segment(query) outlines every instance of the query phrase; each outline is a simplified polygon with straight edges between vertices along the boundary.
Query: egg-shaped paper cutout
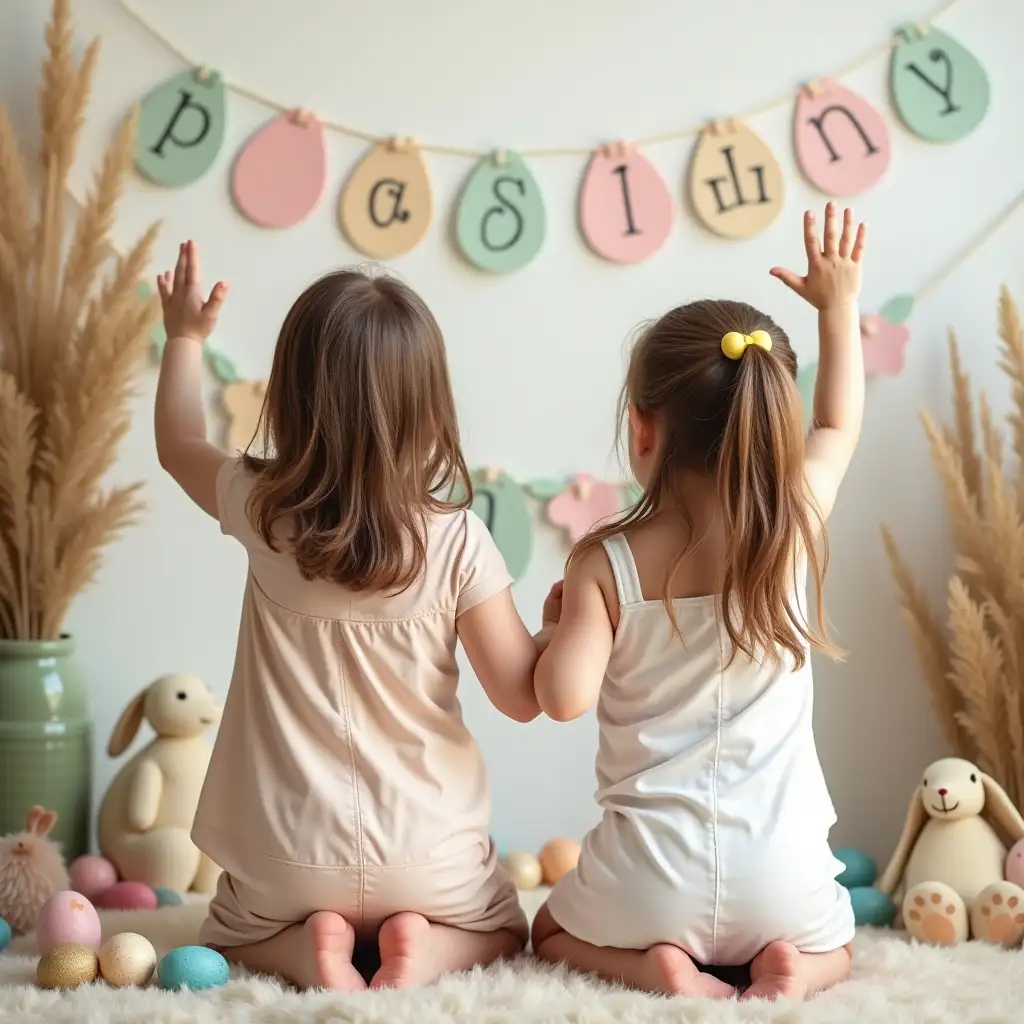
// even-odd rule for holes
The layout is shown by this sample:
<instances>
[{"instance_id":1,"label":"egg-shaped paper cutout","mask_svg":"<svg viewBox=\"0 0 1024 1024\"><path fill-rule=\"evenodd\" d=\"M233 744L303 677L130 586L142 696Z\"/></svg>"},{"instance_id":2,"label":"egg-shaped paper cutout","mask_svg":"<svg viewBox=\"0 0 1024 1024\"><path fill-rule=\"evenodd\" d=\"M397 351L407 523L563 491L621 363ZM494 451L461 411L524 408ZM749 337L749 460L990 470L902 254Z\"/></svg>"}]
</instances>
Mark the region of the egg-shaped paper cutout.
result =
<instances>
[{"instance_id":1,"label":"egg-shaped paper cutout","mask_svg":"<svg viewBox=\"0 0 1024 1024\"><path fill-rule=\"evenodd\" d=\"M546 217L542 195L535 179L522 158L514 152L507 151L485 157L477 164L466 183L458 205L455 228L459 247L468 261L482 270L501 273L518 270L533 260L542 248L546 229Z\"/></svg>"},{"instance_id":2,"label":"egg-shaped paper cutout","mask_svg":"<svg viewBox=\"0 0 1024 1024\"><path fill-rule=\"evenodd\" d=\"M745 124L731 122L727 125L710 127L700 134L692 156L689 171L689 194L694 213L709 230L725 238L738 239L753 237L766 229L780 213L784 204L785 188L780 167L768 145Z\"/></svg>"},{"instance_id":3,"label":"egg-shaped paper cutout","mask_svg":"<svg viewBox=\"0 0 1024 1024\"><path fill-rule=\"evenodd\" d=\"M433 204L428 174L419 148L412 143L394 140L375 143L352 172L342 191L339 212L340 225L348 241L360 252L375 259L390 259L408 252L421 241L430 226Z\"/></svg>"},{"instance_id":4,"label":"egg-shaped paper cutout","mask_svg":"<svg viewBox=\"0 0 1024 1024\"><path fill-rule=\"evenodd\" d=\"M517 580L527 568L532 551L533 526L523 489L511 476L503 472L496 475L485 470L478 470L471 474L474 491L472 510L486 525L505 561L509 573Z\"/></svg>"},{"instance_id":5,"label":"egg-shaped paper cutout","mask_svg":"<svg viewBox=\"0 0 1024 1024\"><path fill-rule=\"evenodd\" d=\"M634 147L619 144L596 149L589 162L580 188L579 203L579 223L581 232L588 246L596 255L613 262L627 264L643 261L660 249L670 234L674 214L672 197L665 181L645 155Z\"/></svg>"},{"instance_id":6,"label":"egg-shaped paper cutout","mask_svg":"<svg viewBox=\"0 0 1024 1024\"><path fill-rule=\"evenodd\" d=\"M135 165L139 172L152 182L167 187L181 187L193 183L209 170L217 158L224 140L226 123L226 102L224 82L216 71L195 69L178 73L150 92L143 100L140 106L135 148Z\"/></svg>"},{"instance_id":7,"label":"egg-shaped paper cutout","mask_svg":"<svg viewBox=\"0 0 1024 1024\"><path fill-rule=\"evenodd\" d=\"M794 145L797 162L805 178L827 196L845 197L862 194L878 183L888 168L891 157L891 140L887 125L881 113L864 98L843 86L828 82L813 90L806 89L799 91L794 110Z\"/></svg>"},{"instance_id":8,"label":"egg-shaped paper cutout","mask_svg":"<svg viewBox=\"0 0 1024 1024\"><path fill-rule=\"evenodd\" d=\"M938 28L928 27L923 34L913 26L906 26L901 33L901 40L893 49L890 71L890 80L893 103L901 119L910 131L928 141L940 143L956 141L973 131L985 117L990 103L990 87L987 74L977 58L957 41Z\"/></svg>"},{"instance_id":9,"label":"egg-shaped paper cutout","mask_svg":"<svg viewBox=\"0 0 1024 1024\"><path fill-rule=\"evenodd\" d=\"M326 139L323 125L314 115L295 111L277 116L261 128L246 144L239 154L232 172L232 195L237 208L247 219L260 226L272 228L287 228L301 223L315 210L323 195L327 174Z\"/></svg>"}]
</instances>

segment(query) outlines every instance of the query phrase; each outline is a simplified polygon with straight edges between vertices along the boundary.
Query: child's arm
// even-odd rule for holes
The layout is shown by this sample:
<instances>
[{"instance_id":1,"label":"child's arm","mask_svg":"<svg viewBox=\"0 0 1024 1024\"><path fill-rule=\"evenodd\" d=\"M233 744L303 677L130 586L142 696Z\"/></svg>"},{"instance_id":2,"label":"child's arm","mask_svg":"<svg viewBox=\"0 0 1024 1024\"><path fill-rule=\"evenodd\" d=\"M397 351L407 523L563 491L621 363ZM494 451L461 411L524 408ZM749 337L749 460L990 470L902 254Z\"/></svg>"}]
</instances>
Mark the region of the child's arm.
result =
<instances>
[{"instance_id":1,"label":"child's arm","mask_svg":"<svg viewBox=\"0 0 1024 1024\"><path fill-rule=\"evenodd\" d=\"M561 587L560 614L556 622L549 621L555 602L554 588L545 605L545 622L539 640L547 645L538 662L534 675L534 687L541 710L555 721L570 721L585 713L597 699L612 649L613 630L599 578L602 571L607 569L607 559L600 547L595 547L571 564Z\"/></svg>"},{"instance_id":2,"label":"child's arm","mask_svg":"<svg viewBox=\"0 0 1024 1024\"><path fill-rule=\"evenodd\" d=\"M167 339L161 363L155 410L155 429L157 453L161 465L202 509L217 518L216 475L229 457L207 441L201 390L202 346L214 326L228 287L220 281L205 301L202 294L198 250L192 241L181 245L175 271L161 274L157 282L162 303Z\"/></svg>"},{"instance_id":3,"label":"child's arm","mask_svg":"<svg viewBox=\"0 0 1024 1024\"><path fill-rule=\"evenodd\" d=\"M840 231L834 202L826 206L824 240L820 244L812 213L804 215L804 235L809 267L805 278L778 267L770 272L818 310L819 332L819 356L811 430L806 443L806 479L822 516L828 517L860 437L864 403L864 370L857 301L861 283L861 269L866 237L866 224L855 226L852 210L846 209Z\"/></svg>"}]
</instances>

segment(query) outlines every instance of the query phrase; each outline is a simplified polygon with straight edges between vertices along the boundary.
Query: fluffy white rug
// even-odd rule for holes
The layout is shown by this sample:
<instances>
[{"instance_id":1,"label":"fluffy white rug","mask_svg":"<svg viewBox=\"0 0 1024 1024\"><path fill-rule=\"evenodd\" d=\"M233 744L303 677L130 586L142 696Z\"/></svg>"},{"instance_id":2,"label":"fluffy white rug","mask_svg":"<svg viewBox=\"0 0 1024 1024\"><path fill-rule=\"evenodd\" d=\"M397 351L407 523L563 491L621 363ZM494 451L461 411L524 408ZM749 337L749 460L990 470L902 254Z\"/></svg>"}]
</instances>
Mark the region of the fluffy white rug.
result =
<instances>
[{"instance_id":1,"label":"fluffy white rug","mask_svg":"<svg viewBox=\"0 0 1024 1024\"><path fill-rule=\"evenodd\" d=\"M60 995L34 988L36 958L32 937L19 938L0 958L0 1019L6 1022L45 1020L54 1024L143 1021L149 1024L212 1024L216 1022L276 1024L299 1021L363 1024L500 1024L554 1022L570 1024L734 1024L738 1022L769 1021L790 1024L1002 1024L1024 1020L1024 951L1005 951L972 942L950 951L911 944L894 933L865 931L858 937L853 980L804 1004L719 1003L652 997L622 990L540 965L526 956L513 963L448 978L429 989L349 995L322 992L298 993L266 979L238 975L222 989L201 993L166 993L157 988L114 990L100 983ZM194 905L149 912L113 912L103 915L104 935L131 930L147 935L161 953L177 946L194 943L204 906ZM536 910L541 893L523 894L528 913Z\"/></svg>"}]
</instances>

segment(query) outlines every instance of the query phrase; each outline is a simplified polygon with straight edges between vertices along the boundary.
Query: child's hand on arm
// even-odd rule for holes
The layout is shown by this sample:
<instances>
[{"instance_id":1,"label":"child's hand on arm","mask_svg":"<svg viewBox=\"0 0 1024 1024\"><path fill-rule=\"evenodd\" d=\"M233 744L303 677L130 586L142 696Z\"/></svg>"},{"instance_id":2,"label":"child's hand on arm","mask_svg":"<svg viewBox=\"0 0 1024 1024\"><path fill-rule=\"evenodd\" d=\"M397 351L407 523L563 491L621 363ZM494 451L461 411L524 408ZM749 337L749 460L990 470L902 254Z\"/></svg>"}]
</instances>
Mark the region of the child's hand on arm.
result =
<instances>
[{"instance_id":1,"label":"child's hand on arm","mask_svg":"<svg viewBox=\"0 0 1024 1024\"><path fill-rule=\"evenodd\" d=\"M191 241L181 245L175 271L162 273L157 279L167 337L161 364L155 411L155 428L157 452L161 464L193 500L210 515L217 517L216 477L228 456L207 441L201 390L202 368L202 344L212 331L227 291L227 285L217 282L207 299L203 295L197 246Z\"/></svg>"},{"instance_id":2,"label":"child's hand on arm","mask_svg":"<svg viewBox=\"0 0 1024 1024\"><path fill-rule=\"evenodd\" d=\"M787 269L775 268L770 272L819 311L819 355L811 431L806 444L806 478L822 516L828 516L859 439L864 405L864 370L857 301L861 285L862 263L866 240L866 224L855 224L852 211L846 208L840 228L834 202L826 206L824 238L820 243L813 214L804 213L804 238L808 261L807 275L802 277Z\"/></svg>"},{"instance_id":3,"label":"child's hand on arm","mask_svg":"<svg viewBox=\"0 0 1024 1024\"><path fill-rule=\"evenodd\" d=\"M542 609L542 628L534 637L540 654L547 649L561 615L563 590L564 582L560 580L553 584L544 602Z\"/></svg>"}]
</instances>

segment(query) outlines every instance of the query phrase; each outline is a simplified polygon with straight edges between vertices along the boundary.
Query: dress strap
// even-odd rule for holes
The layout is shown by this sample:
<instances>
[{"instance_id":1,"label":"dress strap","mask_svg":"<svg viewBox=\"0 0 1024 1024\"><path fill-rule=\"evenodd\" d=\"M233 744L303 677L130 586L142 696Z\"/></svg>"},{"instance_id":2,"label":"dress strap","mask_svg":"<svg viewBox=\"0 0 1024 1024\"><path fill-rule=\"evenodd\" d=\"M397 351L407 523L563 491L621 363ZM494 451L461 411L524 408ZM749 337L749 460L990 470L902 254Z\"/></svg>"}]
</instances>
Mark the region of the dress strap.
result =
<instances>
[{"instance_id":1,"label":"dress strap","mask_svg":"<svg viewBox=\"0 0 1024 1024\"><path fill-rule=\"evenodd\" d=\"M604 539L603 544L612 568L616 584L616 589L620 606L642 603L644 598L635 562L627 538L620 533Z\"/></svg>"}]
</instances>

